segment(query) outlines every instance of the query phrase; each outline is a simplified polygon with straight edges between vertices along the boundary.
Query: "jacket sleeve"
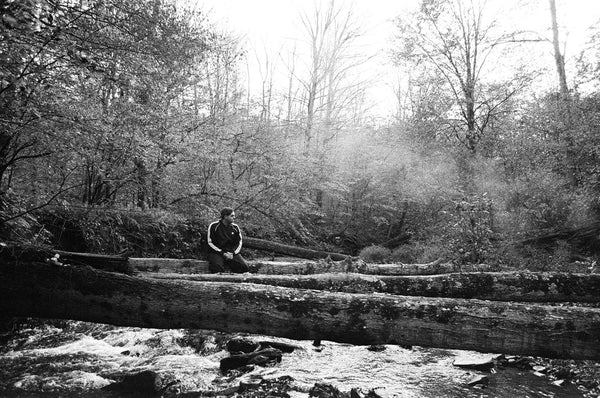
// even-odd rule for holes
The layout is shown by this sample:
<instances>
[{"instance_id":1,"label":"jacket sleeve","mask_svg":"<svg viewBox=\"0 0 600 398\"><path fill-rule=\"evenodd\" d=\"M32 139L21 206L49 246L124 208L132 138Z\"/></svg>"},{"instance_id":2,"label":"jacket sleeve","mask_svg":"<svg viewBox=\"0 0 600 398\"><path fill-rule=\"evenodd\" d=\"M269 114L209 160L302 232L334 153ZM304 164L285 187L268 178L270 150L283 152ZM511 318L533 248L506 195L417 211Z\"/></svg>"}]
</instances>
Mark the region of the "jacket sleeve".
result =
<instances>
[{"instance_id":1,"label":"jacket sleeve","mask_svg":"<svg viewBox=\"0 0 600 398\"><path fill-rule=\"evenodd\" d=\"M239 241L238 245L234 251L234 254L238 254L241 250L242 246L242 236L241 229L236 225L235 227L236 229L239 240Z\"/></svg>"},{"instance_id":2,"label":"jacket sleeve","mask_svg":"<svg viewBox=\"0 0 600 398\"><path fill-rule=\"evenodd\" d=\"M210 247L214 250L218 252L222 252L222 250L218 247L216 246L212 240L212 236L214 228L212 227L214 227L216 223L211 223L208 228L207 235L207 242Z\"/></svg>"}]
</instances>

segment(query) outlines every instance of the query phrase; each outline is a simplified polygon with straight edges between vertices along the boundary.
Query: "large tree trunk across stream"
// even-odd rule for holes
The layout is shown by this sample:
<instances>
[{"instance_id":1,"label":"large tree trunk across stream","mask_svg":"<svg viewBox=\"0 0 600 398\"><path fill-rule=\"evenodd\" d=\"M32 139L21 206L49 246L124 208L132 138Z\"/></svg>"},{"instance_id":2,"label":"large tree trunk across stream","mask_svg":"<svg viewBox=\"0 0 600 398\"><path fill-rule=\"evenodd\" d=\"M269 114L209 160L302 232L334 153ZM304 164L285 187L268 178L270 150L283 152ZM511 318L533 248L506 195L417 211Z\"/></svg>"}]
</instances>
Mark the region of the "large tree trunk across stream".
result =
<instances>
[{"instance_id":1,"label":"large tree trunk across stream","mask_svg":"<svg viewBox=\"0 0 600 398\"><path fill-rule=\"evenodd\" d=\"M140 275L152 278L168 280L184 279L194 281L238 283L251 283L294 288L360 293L373 292L412 296L470 298L499 301L600 303L600 274L587 274L515 272L477 272L414 276L364 275L353 273L344 273L305 275L195 274L190 275L146 273Z\"/></svg>"},{"instance_id":2,"label":"large tree trunk across stream","mask_svg":"<svg viewBox=\"0 0 600 398\"><path fill-rule=\"evenodd\" d=\"M232 332L245 332L299 339L319 339L358 344L402 344L579 359L600 359L600 309L568 306L563 307L475 300L413 297L382 294L358 294L287 288L252 284L157 280L101 271L88 267L65 267L48 264L19 264L1 263L0 268L0 312L8 315L71 319L127 326L167 328L198 328Z\"/></svg>"}]
</instances>

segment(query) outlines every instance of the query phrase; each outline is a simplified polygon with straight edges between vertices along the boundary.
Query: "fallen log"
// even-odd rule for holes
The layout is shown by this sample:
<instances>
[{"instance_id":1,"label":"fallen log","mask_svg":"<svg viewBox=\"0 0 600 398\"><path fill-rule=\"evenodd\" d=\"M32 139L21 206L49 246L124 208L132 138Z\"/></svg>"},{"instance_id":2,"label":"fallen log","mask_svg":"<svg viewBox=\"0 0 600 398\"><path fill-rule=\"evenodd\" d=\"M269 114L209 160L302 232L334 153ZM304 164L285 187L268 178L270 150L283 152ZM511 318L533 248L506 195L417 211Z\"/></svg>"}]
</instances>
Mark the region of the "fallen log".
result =
<instances>
[{"instance_id":1,"label":"fallen log","mask_svg":"<svg viewBox=\"0 0 600 398\"><path fill-rule=\"evenodd\" d=\"M191 274L203 274L210 273L208 262L204 260L190 259L153 258L129 258L128 261L129 265L137 272L168 273Z\"/></svg>"},{"instance_id":2,"label":"fallen log","mask_svg":"<svg viewBox=\"0 0 600 398\"><path fill-rule=\"evenodd\" d=\"M57 250L49 246L39 245L17 244L9 244L11 245L0 246L0 261L20 263L43 262L49 260L56 262L74 265L86 265L102 270L130 274L134 274L134 267L128 263L128 258L122 256L72 252Z\"/></svg>"},{"instance_id":3,"label":"fallen log","mask_svg":"<svg viewBox=\"0 0 600 398\"><path fill-rule=\"evenodd\" d=\"M289 274L300 275L308 275L326 273L357 273L377 275L431 275L444 273L463 272L489 271L490 267L484 264L466 265L458 267L448 263L443 264L439 261L426 264L368 264L361 260L347 259L343 261L328 261L324 260L314 261L249 261L250 273L269 275L285 275ZM130 258L129 263L138 272L194 274L204 274L209 273L208 262L203 260L185 259L141 258Z\"/></svg>"},{"instance_id":4,"label":"fallen log","mask_svg":"<svg viewBox=\"0 0 600 398\"><path fill-rule=\"evenodd\" d=\"M573 228L563 228L557 231L547 232L537 236L521 240L519 243L529 245L551 246L555 245L558 240L563 240L586 251L597 252L600 250L600 221L596 220Z\"/></svg>"},{"instance_id":5,"label":"fallen log","mask_svg":"<svg viewBox=\"0 0 600 398\"><path fill-rule=\"evenodd\" d=\"M331 273L355 273L377 275L429 275L459 272L481 272L490 270L490 266L485 264L474 264L470 265L456 266L450 263L442 263L440 259L430 263L424 264L368 264L361 260L348 258L343 261L319 261L289 262L267 261L256 261L252 263L251 272L259 274L275 274L279 275L290 274L308 275L312 274Z\"/></svg>"},{"instance_id":6,"label":"fallen log","mask_svg":"<svg viewBox=\"0 0 600 398\"><path fill-rule=\"evenodd\" d=\"M345 254L309 249L267 240L243 236L243 248L252 249L264 251L275 254L279 254L306 259L322 259L329 258L336 261L343 260L349 256ZM206 233L201 233L202 238L206 241Z\"/></svg>"},{"instance_id":7,"label":"fallen log","mask_svg":"<svg viewBox=\"0 0 600 398\"><path fill-rule=\"evenodd\" d=\"M382 294L357 294L285 288L252 284L157 280L101 271L88 267L64 267L47 264L4 264L0 265L0 312L12 316L70 319L118 325L163 328L195 328L231 332L244 332L298 339L319 339L356 344L401 344L573 359L600 359L600 309L570 306L550 306L477 300L413 297Z\"/></svg>"},{"instance_id":8,"label":"fallen log","mask_svg":"<svg viewBox=\"0 0 600 398\"><path fill-rule=\"evenodd\" d=\"M72 265L86 265L103 270L123 273L131 275L140 272L195 274L209 273L208 262L204 260L192 259L150 258L129 258L120 256L69 252L58 250L44 246L22 245L12 245L0 247L0 261L17 262L41 262L51 259L56 262ZM468 265L457 267L449 263L442 263L441 259L427 264L368 264L359 259L346 257L341 261L322 260L314 261L249 261L251 272L261 274L308 274L348 272L381 275L430 275L443 273L460 272L490 271L490 267L484 264Z\"/></svg>"},{"instance_id":9,"label":"fallen log","mask_svg":"<svg viewBox=\"0 0 600 398\"><path fill-rule=\"evenodd\" d=\"M343 260L349 256L344 254L320 251L298 247L256 238L244 237L243 242L245 248L261 250L281 254L308 259L323 259L328 257L336 261Z\"/></svg>"},{"instance_id":10,"label":"fallen log","mask_svg":"<svg viewBox=\"0 0 600 398\"><path fill-rule=\"evenodd\" d=\"M212 274L192 275L144 273L139 276L169 280L185 279L192 281L231 283L250 283L301 289L309 289L355 293L382 293L413 296L460 298L500 301L600 303L600 274L576 274L543 272L539 273L529 272L486 272L484 273L461 273L419 276L364 275L353 273L339 274L291 275Z\"/></svg>"}]
</instances>

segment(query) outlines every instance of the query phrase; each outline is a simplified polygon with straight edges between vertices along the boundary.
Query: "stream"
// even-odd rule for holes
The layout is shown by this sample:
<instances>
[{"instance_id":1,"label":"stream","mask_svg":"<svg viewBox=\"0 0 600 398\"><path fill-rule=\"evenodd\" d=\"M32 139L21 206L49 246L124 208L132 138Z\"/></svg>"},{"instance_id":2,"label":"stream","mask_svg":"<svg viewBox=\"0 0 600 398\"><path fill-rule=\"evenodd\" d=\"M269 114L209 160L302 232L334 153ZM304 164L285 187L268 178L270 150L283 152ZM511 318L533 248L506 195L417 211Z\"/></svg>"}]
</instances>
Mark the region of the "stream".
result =
<instances>
[{"instance_id":1,"label":"stream","mask_svg":"<svg viewBox=\"0 0 600 398\"><path fill-rule=\"evenodd\" d=\"M584 393L571 384L556 385L550 377L529 370L498 366L489 371L479 371L453 366L453 361L466 356L475 359L489 358L493 355L464 351L388 345L381 351L372 351L363 346L356 346L324 341L320 347L314 347L312 341L297 341L264 336L248 336L253 339L287 343L298 347L293 353L283 353L282 361L272 366L258 367L244 374L221 374L218 361L229 355L222 347L231 336L215 332L187 330L168 330L122 327L71 321L51 321L30 320L5 339L0 347L0 397L89 397L104 398L133 396L104 389L121 375L153 370L167 387L162 392L169 395L197 392L196 396L223 395L226 390L243 382L289 376L293 379L291 397L309 397L308 390L317 383L327 383L346 393L355 387L364 393L372 390L383 397L584 397ZM469 386L468 382L478 375L488 375L488 386Z\"/></svg>"}]
</instances>

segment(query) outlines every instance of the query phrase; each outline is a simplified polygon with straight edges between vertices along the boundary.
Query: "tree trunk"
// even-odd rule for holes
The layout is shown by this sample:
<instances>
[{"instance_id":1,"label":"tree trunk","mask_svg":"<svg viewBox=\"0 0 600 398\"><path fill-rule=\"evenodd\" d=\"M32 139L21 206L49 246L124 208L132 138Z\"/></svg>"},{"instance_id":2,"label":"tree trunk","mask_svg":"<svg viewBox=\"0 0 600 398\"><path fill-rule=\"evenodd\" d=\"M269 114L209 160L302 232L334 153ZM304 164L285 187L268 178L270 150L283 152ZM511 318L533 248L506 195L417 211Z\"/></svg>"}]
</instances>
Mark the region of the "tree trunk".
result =
<instances>
[{"instance_id":1,"label":"tree trunk","mask_svg":"<svg viewBox=\"0 0 600 398\"><path fill-rule=\"evenodd\" d=\"M552 42L553 46L555 63L559 81L559 87L560 99L558 103L561 116L564 121L564 130L561 134L564 141L563 143L568 164L566 168L568 173L568 176L573 187L578 186L577 173L577 160L578 154L575 148L574 138L572 129L573 123L573 111L571 102L571 98L567 82L564 54L562 53L560 48L559 31L557 19L556 3L555 0L549 0L553 38Z\"/></svg>"},{"instance_id":2,"label":"tree trunk","mask_svg":"<svg viewBox=\"0 0 600 398\"><path fill-rule=\"evenodd\" d=\"M137 198L136 203L137 207L143 210L146 210L148 203L148 190L147 183L148 171L144 159L140 157L134 157L134 164L136 167L135 173L137 186L136 193Z\"/></svg>"},{"instance_id":3,"label":"tree trunk","mask_svg":"<svg viewBox=\"0 0 600 398\"><path fill-rule=\"evenodd\" d=\"M600 303L600 274L541 273L521 272L499 273L487 272L485 273L461 273L424 276L375 276L355 274L280 275L216 274L190 275L145 273L140 276L166 280L180 280L234 283L251 283L291 288L333 291L352 293L382 293L411 296L442 297L500 301L547 302Z\"/></svg>"},{"instance_id":4,"label":"tree trunk","mask_svg":"<svg viewBox=\"0 0 600 398\"><path fill-rule=\"evenodd\" d=\"M557 18L556 5L555 0L549 0L551 15L551 21L552 27L554 56L557 72L559 79L559 86L561 98L564 102L569 100L569 91L567 83L565 65L564 56L561 51L560 48L559 32Z\"/></svg>"},{"instance_id":5,"label":"tree trunk","mask_svg":"<svg viewBox=\"0 0 600 398\"><path fill-rule=\"evenodd\" d=\"M247 284L179 281L160 281L101 271L90 268L64 267L45 264L25 264L17 265L2 263L0 267L0 312L7 315L70 319L119 325L159 328L198 328L229 332L244 332L298 339L319 339L355 344L400 344L577 359L600 359L600 308L559 307L474 300L430 298L374 294L337 293Z\"/></svg>"},{"instance_id":6,"label":"tree trunk","mask_svg":"<svg viewBox=\"0 0 600 398\"><path fill-rule=\"evenodd\" d=\"M476 192L475 185L475 171L474 167L475 159L475 152L461 147L455 154L456 158L456 162L459 181L459 187L466 196L466 197L470 197Z\"/></svg>"},{"instance_id":7,"label":"tree trunk","mask_svg":"<svg viewBox=\"0 0 600 398\"><path fill-rule=\"evenodd\" d=\"M343 254L320 251L303 248L298 247L265 240L247 237L243 237L243 244L246 249L247 248L261 250L303 258L310 259L316 259L329 257L333 260L343 260L349 256Z\"/></svg>"}]
</instances>

